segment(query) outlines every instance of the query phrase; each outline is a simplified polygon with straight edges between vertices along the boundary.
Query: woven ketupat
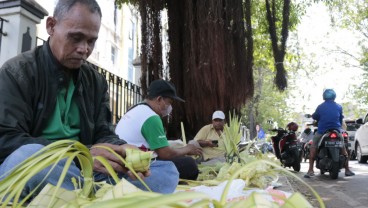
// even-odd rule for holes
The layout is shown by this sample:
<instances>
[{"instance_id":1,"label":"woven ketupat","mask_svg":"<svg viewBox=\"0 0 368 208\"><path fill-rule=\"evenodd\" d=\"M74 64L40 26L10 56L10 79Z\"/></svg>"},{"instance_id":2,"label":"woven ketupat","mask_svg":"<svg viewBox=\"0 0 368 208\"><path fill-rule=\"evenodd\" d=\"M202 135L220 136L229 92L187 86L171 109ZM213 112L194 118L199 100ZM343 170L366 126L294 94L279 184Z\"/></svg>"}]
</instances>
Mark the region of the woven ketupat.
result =
<instances>
[{"instance_id":1,"label":"woven ketupat","mask_svg":"<svg viewBox=\"0 0 368 208\"><path fill-rule=\"evenodd\" d=\"M126 150L126 160L127 164L126 167L130 166L132 168L137 172L144 172L148 170L150 165L151 160L153 153L153 151L149 151L145 152L138 149L134 149L131 148L127 149Z\"/></svg>"}]
</instances>

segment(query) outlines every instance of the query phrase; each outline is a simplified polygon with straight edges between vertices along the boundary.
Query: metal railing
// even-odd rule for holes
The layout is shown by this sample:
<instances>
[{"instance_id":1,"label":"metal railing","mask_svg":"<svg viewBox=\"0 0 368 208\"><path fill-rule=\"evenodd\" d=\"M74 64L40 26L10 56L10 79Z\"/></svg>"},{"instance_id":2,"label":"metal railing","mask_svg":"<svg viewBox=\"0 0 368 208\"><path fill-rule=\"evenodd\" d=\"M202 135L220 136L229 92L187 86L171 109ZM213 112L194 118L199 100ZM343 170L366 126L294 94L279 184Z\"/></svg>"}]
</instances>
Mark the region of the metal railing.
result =
<instances>
[{"instance_id":1,"label":"metal railing","mask_svg":"<svg viewBox=\"0 0 368 208\"><path fill-rule=\"evenodd\" d=\"M138 103L142 101L143 98L141 94L141 88L137 85L133 84L133 83L122 78L108 71L89 62L88 62L92 67L105 77L109 87L110 101L110 108L112 112L112 123L116 124L129 108ZM36 46L41 45L46 41L36 36Z\"/></svg>"},{"instance_id":2,"label":"metal railing","mask_svg":"<svg viewBox=\"0 0 368 208\"><path fill-rule=\"evenodd\" d=\"M142 101L143 99L140 86L136 85L131 82L124 79L104 69L90 63L98 72L104 76L107 82L109 87L110 101L110 108L112 112L113 117L112 119L112 123L117 124L121 117L123 115L134 105Z\"/></svg>"}]
</instances>

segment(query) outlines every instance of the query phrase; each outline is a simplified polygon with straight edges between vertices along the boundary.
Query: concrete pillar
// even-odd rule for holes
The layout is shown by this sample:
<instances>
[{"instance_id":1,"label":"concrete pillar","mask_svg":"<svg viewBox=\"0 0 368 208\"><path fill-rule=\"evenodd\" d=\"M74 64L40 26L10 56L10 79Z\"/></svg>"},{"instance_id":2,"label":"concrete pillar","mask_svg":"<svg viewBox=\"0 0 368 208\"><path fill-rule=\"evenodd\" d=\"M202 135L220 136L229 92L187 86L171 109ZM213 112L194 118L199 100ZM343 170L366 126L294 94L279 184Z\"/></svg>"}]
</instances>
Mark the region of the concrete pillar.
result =
<instances>
[{"instance_id":1,"label":"concrete pillar","mask_svg":"<svg viewBox=\"0 0 368 208\"><path fill-rule=\"evenodd\" d=\"M31 49L36 46L36 25L40 23L41 19L48 15L48 12L42 7L34 0L0 0L0 17L6 21L2 21L3 28L1 28L2 34L0 34L0 66L2 66L4 62L13 57L23 52Z\"/></svg>"},{"instance_id":2,"label":"concrete pillar","mask_svg":"<svg viewBox=\"0 0 368 208\"><path fill-rule=\"evenodd\" d=\"M141 86L140 80L141 76L141 57L139 56L137 57L133 60L132 64L135 69L134 78L133 83L139 86Z\"/></svg>"}]
</instances>

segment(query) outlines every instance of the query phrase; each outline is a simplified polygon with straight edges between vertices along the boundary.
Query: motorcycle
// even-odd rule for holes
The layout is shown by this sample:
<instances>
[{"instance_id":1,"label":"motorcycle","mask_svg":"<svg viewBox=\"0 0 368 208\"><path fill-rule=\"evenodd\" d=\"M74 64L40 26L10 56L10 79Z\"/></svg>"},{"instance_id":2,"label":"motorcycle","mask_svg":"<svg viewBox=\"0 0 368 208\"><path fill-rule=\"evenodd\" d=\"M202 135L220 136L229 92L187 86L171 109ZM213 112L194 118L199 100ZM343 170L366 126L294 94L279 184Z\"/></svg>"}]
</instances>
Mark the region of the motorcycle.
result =
<instances>
[{"instance_id":1,"label":"motorcycle","mask_svg":"<svg viewBox=\"0 0 368 208\"><path fill-rule=\"evenodd\" d=\"M299 172L301 168L301 159L302 149L300 145L298 144L297 137L295 133L297 129L297 124L293 122L292 122L288 124L287 129L277 128L279 129L273 129L269 131L277 132L277 134L276 135L271 137L272 142L273 144L274 152L276 156L281 162L284 167L292 167L295 171ZM292 123L296 125L296 130L294 126L294 128L291 128L288 126Z\"/></svg>"},{"instance_id":2,"label":"motorcycle","mask_svg":"<svg viewBox=\"0 0 368 208\"><path fill-rule=\"evenodd\" d=\"M325 132L319 142L317 146L317 150L316 167L320 169L321 175L328 171L331 179L338 179L338 174L341 168L343 168L346 161L346 159L342 153L342 149L345 145L344 138L341 136L339 136L339 131L334 129L330 129Z\"/></svg>"}]
</instances>

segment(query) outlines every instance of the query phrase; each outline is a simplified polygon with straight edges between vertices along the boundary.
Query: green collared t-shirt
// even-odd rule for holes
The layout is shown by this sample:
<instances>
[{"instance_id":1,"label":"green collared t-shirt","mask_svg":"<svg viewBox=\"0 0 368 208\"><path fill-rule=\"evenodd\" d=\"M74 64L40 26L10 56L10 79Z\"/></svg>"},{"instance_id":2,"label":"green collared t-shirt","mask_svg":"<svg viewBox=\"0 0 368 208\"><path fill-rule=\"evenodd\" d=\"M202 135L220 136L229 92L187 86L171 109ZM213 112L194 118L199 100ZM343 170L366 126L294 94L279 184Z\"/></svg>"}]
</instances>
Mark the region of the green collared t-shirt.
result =
<instances>
[{"instance_id":1,"label":"green collared t-shirt","mask_svg":"<svg viewBox=\"0 0 368 208\"><path fill-rule=\"evenodd\" d=\"M50 118L48 123L46 127L42 133L42 137L52 141L58 141L56 140L66 139L79 140L80 128L80 116L78 107L74 99L73 100L73 95L75 87L72 78L69 83L68 89L64 88L61 89L57 97L55 109L53 114Z\"/></svg>"}]
</instances>

